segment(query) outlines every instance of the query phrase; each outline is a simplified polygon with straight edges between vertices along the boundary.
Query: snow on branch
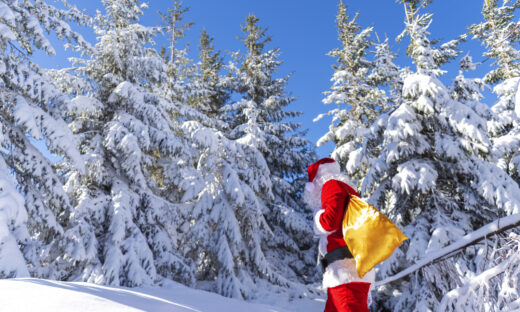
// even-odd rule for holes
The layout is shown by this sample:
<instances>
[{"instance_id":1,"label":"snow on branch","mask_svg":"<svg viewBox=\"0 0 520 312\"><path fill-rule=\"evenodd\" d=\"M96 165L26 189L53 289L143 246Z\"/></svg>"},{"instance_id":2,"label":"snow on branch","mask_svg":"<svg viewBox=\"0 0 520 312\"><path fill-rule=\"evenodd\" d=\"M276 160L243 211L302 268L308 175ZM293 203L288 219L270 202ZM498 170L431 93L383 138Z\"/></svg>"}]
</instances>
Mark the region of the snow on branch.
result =
<instances>
[{"instance_id":1,"label":"snow on branch","mask_svg":"<svg viewBox=\"0 0 520 312\"><path fill-rule=\"evenodd\" d=\"M506 249L507 251L498 257L501 262L475 276L471 277L467 282L457 288L452 290L445 294L440 303L438 311L483 311L488 310L497 311L501 311L505 310L512 311L520 308L517 289L519 271L518 266L520 258L519 247L518 243L520 236L514 233L510 233ZM503 275L501 281L490 282L499 275Z\"/></svg>"},{"instance_id":2,"label":"snow on branch","mask_svg":"<svg viewBox=\"0 0 520 312\"><path fill-rule=\"evenodd\" d=\"M477 230L466 235L456 242L436 251L431 253L427 258L423 259L415 264L397 274L380 281L376 282L375 286L378 287L402 278L416 271L425 266L438 261L443 260L456 254L456 252L476 243L481 240L489 236L500 233L515 227L520 226L520 212L503 218L500 218L482 227Z\"/></svg>"}]
</instances>

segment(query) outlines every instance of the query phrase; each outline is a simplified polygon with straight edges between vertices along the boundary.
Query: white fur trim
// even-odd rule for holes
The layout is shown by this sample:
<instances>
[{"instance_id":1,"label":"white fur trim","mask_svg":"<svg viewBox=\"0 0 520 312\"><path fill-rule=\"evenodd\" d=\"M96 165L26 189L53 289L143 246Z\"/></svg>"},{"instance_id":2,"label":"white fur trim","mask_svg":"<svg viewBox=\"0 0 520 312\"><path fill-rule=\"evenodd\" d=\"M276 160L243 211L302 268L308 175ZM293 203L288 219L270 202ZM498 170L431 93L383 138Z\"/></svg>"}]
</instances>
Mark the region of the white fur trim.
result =
<instances>
[{"instance_id":1,"label":"white fur trim","mask_svg":"<svg viewBox=\"0 0 520 312\"><path fill-rule=\"evenodd\" d=\"M316 211L314 215L314 230L316 234L323 235L328 235L334 232L335 231L326 231L323 227L320 222L320 217L325 211L324 209L320 209Z\"/></svg>"},{"instance_id":2,"label":"white fur trim","mask_svg":"<svg viewBox=\"0 0 520 312\"><path fill-rule=\"evenodd\" d=\"M356 264L354 259L350 258L351 259L344 259L335 261L328 266L323 274L323 288L330 288L338 286L346 283L353 282L364 282L372 284L375 282L375 272L376 271L372 270L366 273L363 278L360 278L356 270Z\"/></svg>"}]
</instances>

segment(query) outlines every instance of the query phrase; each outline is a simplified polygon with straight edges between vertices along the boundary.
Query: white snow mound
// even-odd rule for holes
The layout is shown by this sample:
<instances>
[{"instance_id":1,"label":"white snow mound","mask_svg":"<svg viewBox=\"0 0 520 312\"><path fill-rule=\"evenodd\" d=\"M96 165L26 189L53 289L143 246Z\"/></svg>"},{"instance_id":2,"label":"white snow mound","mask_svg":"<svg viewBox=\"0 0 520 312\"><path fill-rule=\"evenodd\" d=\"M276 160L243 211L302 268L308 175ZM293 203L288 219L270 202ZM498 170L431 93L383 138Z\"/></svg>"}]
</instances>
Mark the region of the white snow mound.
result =
<instances>
[{"instance_id":1,"label":"white snow mound","mask_svg":"<svg viewBox=\"0 0 520 312\"><path fill-rule=\"evenodd\" d=\"M138 311L169 312L201 312L205 311L248 312L262 312L314 311L323 310L324 303L320 301L293 302L293 308L287 309L263 304L251 303L224 297L206 291L194 289L172 282L162 287L144 287L134 288L112 287L80 282L64 282L27 278L25 279L8 279L0 280L0 311L21 312L63 312L67 311L84 312L134 312Z\"/></svg>"}]
</instances>

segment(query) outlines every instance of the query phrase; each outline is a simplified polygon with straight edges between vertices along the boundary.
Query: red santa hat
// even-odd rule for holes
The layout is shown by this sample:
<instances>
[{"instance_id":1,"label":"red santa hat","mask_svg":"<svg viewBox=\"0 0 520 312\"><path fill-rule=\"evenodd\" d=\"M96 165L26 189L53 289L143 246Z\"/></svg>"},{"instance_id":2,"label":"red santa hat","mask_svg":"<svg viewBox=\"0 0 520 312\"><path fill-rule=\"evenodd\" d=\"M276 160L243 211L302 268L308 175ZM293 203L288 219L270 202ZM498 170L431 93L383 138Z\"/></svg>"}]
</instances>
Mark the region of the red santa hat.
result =
<instances>
[{"instance_id":1,"label":"red santa hat","mask_svg":"<svg viewBox=\"0 0 520 312\"><path fill-rule=\"evenodd\" d=\"M320 177L327 173L339 173L340 171L339 164L336 163L334 159L328 158L323 158L308 166L308 183L306 183L306 189L310 191L314 190L314 181L316 177Z\"/></svg>"}]
</instances>

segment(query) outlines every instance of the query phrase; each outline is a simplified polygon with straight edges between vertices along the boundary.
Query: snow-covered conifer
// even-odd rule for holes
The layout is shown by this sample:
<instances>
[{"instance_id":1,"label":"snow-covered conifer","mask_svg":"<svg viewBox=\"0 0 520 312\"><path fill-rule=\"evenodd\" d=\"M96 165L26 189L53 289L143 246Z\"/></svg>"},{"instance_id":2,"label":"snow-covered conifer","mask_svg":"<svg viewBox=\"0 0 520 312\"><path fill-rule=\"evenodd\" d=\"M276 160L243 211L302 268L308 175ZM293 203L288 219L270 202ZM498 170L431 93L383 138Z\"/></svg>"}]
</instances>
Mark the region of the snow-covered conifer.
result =
<instances>
[{"instance_id":1,"label":"snow-covered conifer","mask_svg":"<svg viewBox=\"0 0 520 312\"><path fill-rule=\"evenodd\" d=\"M394 85L398 78L399 69L393 63L393 56L390 52L386 41L376 47L375 62L367 58L368 49L374 45L370 38L373 27L363 28L357 24L358 13L351 19L347 14L345 4L340 0L336 23L338 31L338 38L341 43L341 47L330 51L329 56L337 58L337 64L333 66L334 73L330 81L334 81L330 91L325 92L326 96L322 103L329 104L335 104L337 107L324 114L318 116L315 121L320 119L327 115L332 115L332 120L327 133L318 141L317 146L323 145L328 142L335 142L335 147L330 156L339 162L341 166L347 169L347 173L357 180L365 174L367 168L358 157L360 153L354 152L364 144L363 137L367 129L380 114L389 108L390 97L380 86L388 84Z\"/></svg>"},{"instance_id":2,"label":"snow-covered conifer","mask_svg":"<svg viewBox=\"0 0 520 312\"><path fill-rule=\"evenodd\" d=\"M490 149L486 121L467 98L460 97L454 101L449 91L437 77L443 73L440 66L459 54L455 40L434 49L429 39L428 28L431 22L431 14L419 15L408 2L408 11L405 32L411 38L408 52L417 68L415 73L411 73L404 79L401 103L378 118L366 136L368 146L373 141L382 143L381 152L372 165L362 184L362 193L370 196L370 201L400 226L409 238L394 255L379 267L379 275L383 278L407 267L488 222L502 215L519 211L518 186L499 168L484 158ZM468 262L462 255L425 267L407 278L379 288L375 298L377 307L381 309L416 311L430 311L437 308L444 294L457 287L464 276L455 268L466 267Z\"/></svg>"},{"instance_id":3,"label":"snow-covered conifer","mask_svg":"<svg viewBox=\"0 0 520 312\"><path fill-rule=\"evenodd\" d=\"M161 16L165 25L164 29L169 36L169 56L164 55L166 51L161 51L161 52L171 67L170 70L173 69L176 59L180 57L178 48L176 45L180 39L184 38L186 34L185 31L192 27L194 24L193 22L183 23L185 13L190 9L183 7L182 0L173 0L173 7L167 9L166 13L161 13ZM172 74L175 75L174 71Z\"/></svg>"},{"instance_id":4,"label":"snow-covered conifer","mask_svg":"<svg viewBox=\"0 0 520 312\"><path fill-rule=\"evenodd\" d=\"M35 277L60 279L68 277L76 262L81 260L82 247L76 247L78 238L67 230L72 212L72 207L64 190L62 178L52 163L42 152L37 140L46 145L48 150L66 159L74 170L83 171L83 162L77 149L76 140L64 121L63 110L69 102L67 95L57 91L44 71L29 58L37 48L52 56L56 52L45 35L46 31L55 33L58 37L88 49L88 45L81 36L71 30L68 21L79 19L81 15L76 9L61 10L41 1L0 1L0 11L2 22L0 26L0 75L3 82L0 88L0 157L2 181L2 196L5 200L2 205L2 262L0 269L3 277L27 276L28 272ZM22 200L14 187L24 196ZM25 261L19 257L21 251ZM11 261L18 262L15 267ZM10 176L14 176L14 185Z\"/></svg>"},{"instance_id":5,"label":"snow-covered conifer","mask_svg":"<svg viewBox=\"0 0 520 312\"><path fill-rule=\"evenodd\" d=\"M176 103L162 97L162 86L167 83L167 64L155 49L146 46L157 32L157 28L143 26L137 23L146 5L137 1L105 0L106 15L98 12L94 29L99 39L88 59L75 59L76 66L68 74L54 75L58 80L57 85L64 86L63 79L77 81L78 89L74 91L75 96L68 108L69 125L81 140L80 148L86 163L86 173L68 172L67 191L74 200L73 218L77 220L77 226L73 228L80 236L85 238L85 259L76 269L72 278L97 283L132 286L155 283L162 277L171 278L189 284L193 283L193 269L177 251L176 221L177 208L171 201L182 196L182 191L190 188L188 181L184 189L179 181L177 192L171 192L170 180L189 180L193 173L186 164L192 163L191 144L186 143L179 123L170 116L179 116L180 107Z\"/></svg>"},{"instance_id":6,"label":"snow-covered conifer","mask_svg":"<svg viewBox=\"0 0 520 312\"><path fill-rule=\"evenodd\" d=\"M161 54L168 64L167 70L168 82L165 91L168 97L175 101L186 102L191 96L190 87L188 81L193 79L196 71L196 68L191 59L187 56L189 47L179 48L179 41L186 36L186 31L193 26L194 22L183 22L185 15L190 9L183 6L182 0L172 0L172 7L167 9L165 13L160 13L163 23L162 31L168 35L167 40L169 44L169 55L164 47L161 50Z\"/></svg>"},{"instance_id":7,"label":"snow-covered conifer","mask_svg":"<svg viewBox=\"0 0 520 312\"><path fill-rule=\"evenodd\" d=\"M180 210L186 221L179 227L183 233L180 248L181 252L196 263L196 277L206 289L231 297L242 298L254 298L256 284L262 280L270 280L275 283L287 282L281 274L274 270L274 265L264 256L265 243L269 235L269 228L263 215L266 206L258 194L266 194L271 197L271 182L269 178L269 172L261 153L253 147L226 138L223 133L206 127L195 121L184 123L200 150L196 167L201 176L199 181L191 181L201 187L199 192L184 196L183 201L188 203Z\"/></svg>"},{"instance_id":8,"label":"snow-covered conifer","mask_svg":"<svg viewBox=\"0 0 520 312\"><path fill-rule=\"evenodd\" d=\"M265 46L272 40L266 33L266 29L258 25L259 19L253 15L246 17L246 23L242 28L244 35L241 39L247 49L245 55L241 56L241 64L231 63L229 67L234 84L231 90L240 94L240 100L224 108L232 115L233 120L230 124L231 129L229 137L247 145L253 146L262 153L270 173L269 175L272 185L273 198L259 196L267 202L268 209L265 215L274 235L268 242L272 259L284 259L283 263L277 260L280 268L288 268L286 275L296 271L301 275L311 275L312 263L308 257L314 253L308 249L312 247L311 230L304 218L307 213L299 197L306 175L306 168L314 159L314 152L309 141L305 138L300 124L289 120L303 113L285 109L296 99L285 92L289 76L278 78L274 77L281 63L279 59L280 49L266 50Z\"/></svg>"},{"instance_id":9,"label":"snow-covered conifer","mask_svg":"<svg viewBox=\"0 0 520 312\"><path fill-rule=\"evenodd\" d=\"M488 131L492 139L492 150L488 158L493 161L513 178L514 182L510 180L506 183L516 186L519 181L519 160L520 138L518 124L518 103L516 99L519 88L519 52L516 46L519 40L518 23L514 21L516 11L520 6L520 1L501 1L491 0L485 1L482 11L484 21L469 28L475 39L479 39L487 49L483 55L493 60L494 69L485 75L483 81L492 84L496 84L493 90L498 97L498 101L488 110L480 104L482 111L487 110ZM515 309L517 306L518 294L516 290L519 286L518 253L518 232L514 231L507 236L503 234L491 236L487 242L468 249L467 270L458 287L444 295L439 309L447 311L486 310ZM484 83L478 79L464 80L454 89L465 99L474 97L468 101L478 104L477 99L481 97L476 88ZM512 208L518 203L509 198L507 204ZM505 209L505 214L518 213L517 209Z\"/></svg>"},{"instance_id":10,"label":"snow-covered conifer","mask_svg":"<svg viewBox=\"0 0 520 312\"><path fill-rule=\"evenodd\" d=\"M240 94L241 99L223 108L232 116L229 137L233 139L239 139L261 151L265 158L272 175L283 179L298 180L305 173L306 167L313 156L309 141L303 138L304 133L299 129L301 125L286 119L295 118L303 113L284 109L296 99L288 94L285 90L289 76L278 78L274 77L278 68L282 63L279 59L279 49L275 49L264 52L264 47L271 39L257 23L259 19L252 14L246 18L246 25L242 27L245 37L241 38L247 48L247 52L240 63L231 63L229 67L232 76L231 83L231 90Z\"/></svg>"},{"instance_id":11,"label":"snow-covered conifer","mask_svg":"<svg viewBox=\"0 0 520 312\"><path fill-rule=\"evenodd\" d=\"M401 69L394 63L394 61L397 55L391 51L387 37L385 41L376 43L374 55L373 66L367 78L372 85L388 88L388 92L381 92L380 96L383 98L380 100L383 110L384 111L395 103L399 103L402 89Z\"/></svg>"},{"instance_id":12,"label":"snow-covered conifer","mask_svg":"<svg viewBox=\"0 0 520 312\"><path fill-rule=\"evenodd\" d=\"M236 57L243 62L230 64L231 77L222 86L240 94L241 100L224 105L219 113L223 121L230 122L229 126L213 128L197 121L185 122L185 127L197 144L199 153L196 169L201 173L203 189L192 198L184 198L195 206L185 205L186 222L179 228L184 232L180 251L196 262L198 280L209 289L227 296L252 299L255 295L255 288L266 283L271 287L292 286L305 280L305 275L313 275L314 259L312 255L312 231L303 214L302 207L297 205L297 188L284 179L300 180L309 156L303 152L309 143L292 132L298 127L295 123L283 122L283 118L297 114L281 110L293 100L284 94L285 78L275 79L271 77L280 63L277 59L278 50L263 53L263 42L264 30L256 26L257 18L249 15L244 30L247 36L245 40L248 51L246 57ZM218 67L208 58L202 69L206 68L206 73L217 77ZM222 104L222 99L210 97L206 100L219 100L210 104L217 108ZM216 56L207 46L204 53L212 57ZM276 185L279 193L285 192L284 198L274 191ZM287 206L290 198L294 206ZM216 83L210 88L221 87Z\"/></svg>"},{"instance_id":13,"label":"snow-covered conifer","mask_svg":"<svg viewBox=\"0 0 520 312\"><path fill-rule=\"evenodd\" d=\"M505 1L499 6L497 0L485 1L482 11L484 19L482 23L470 26L470 31L487 49L484 55L493 60L494 69L485 75L484 80L491 84L496 84L493 89L499 100L491 108L494 115L489 122L489 130L493 140L494 156L502 168L518 183L520 182L520 95L520 51L516 47L520 41L520 32L518 28L518 22L514 21L515 13L520 6L520 1Z\"/></svg>"},{"instance_id":14,"label":"snow-covered conifer","mask_svg":"<svg viewBox=\"0 0 520 312\"><path fill-rule=\"evenodd\" d=\"M213 40L204 28L200 35L198 71L191 83L191 88L189 103L203 113L213 120L213 125L220 129L227 127L225 123L219 123L218 121L223 119L221 108L225 105L229 97L229 91L226 87L224 78L221 73L224 65L222 56L220 55L220 51L215 51Z\"/></svg>"},{"instance_id":15,"label":"snow-covered conifer","mask_svg":"<svg viewBox=\"0 0 520 312\"><path fill-rule=\"evenodd\" d=\"M391 52L388 43L388 39L384 40L386 41L375 44L375 53L373 66L366 80L373 86L377 86L379 90L374 92L379 92L379 102L382 106L380 112L373 112L374 116L381 114L395 105L401 103L403 80L409 73L407 68L401 69L393 62L396 56L395 54ZM376 136L371 135L372 140L367 141L361 138L362 143L349 155L346 167L347 172L360 178L365 176L368 168L370 168L381 152L382 136L378 136L380 140L373 140ZM367 136L371 127L365 128L364 132ZM376 121L372 120L370 126Z\"/></svg>"}]
</instances>

